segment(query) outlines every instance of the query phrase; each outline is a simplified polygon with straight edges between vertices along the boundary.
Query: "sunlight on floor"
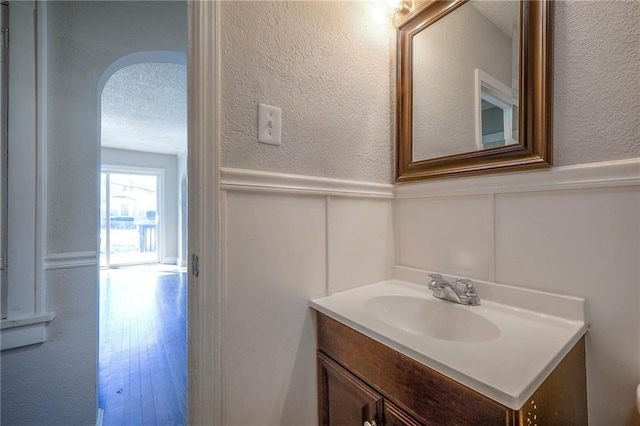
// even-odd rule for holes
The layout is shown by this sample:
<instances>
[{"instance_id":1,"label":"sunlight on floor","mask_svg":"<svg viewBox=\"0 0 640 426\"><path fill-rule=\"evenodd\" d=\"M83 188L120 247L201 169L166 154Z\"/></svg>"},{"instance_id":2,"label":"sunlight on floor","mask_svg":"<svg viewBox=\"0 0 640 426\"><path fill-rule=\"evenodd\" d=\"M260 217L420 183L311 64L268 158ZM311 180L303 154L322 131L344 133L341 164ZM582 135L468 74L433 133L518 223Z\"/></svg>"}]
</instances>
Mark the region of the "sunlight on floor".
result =
<instances>
[{"instance_id":1,"label":"sunlight on floor","mask_svg":"<svg viewBox=\"0 0 640 426\"><path fill-rule=\"evenodd\" d=\"M186 293L187 284L186 268L159 264L104 270L100 271L100 348L99 371L99 407L104 409L103 425L142 424L178 425L186 424Z\"/></svg>"}]
</instances>

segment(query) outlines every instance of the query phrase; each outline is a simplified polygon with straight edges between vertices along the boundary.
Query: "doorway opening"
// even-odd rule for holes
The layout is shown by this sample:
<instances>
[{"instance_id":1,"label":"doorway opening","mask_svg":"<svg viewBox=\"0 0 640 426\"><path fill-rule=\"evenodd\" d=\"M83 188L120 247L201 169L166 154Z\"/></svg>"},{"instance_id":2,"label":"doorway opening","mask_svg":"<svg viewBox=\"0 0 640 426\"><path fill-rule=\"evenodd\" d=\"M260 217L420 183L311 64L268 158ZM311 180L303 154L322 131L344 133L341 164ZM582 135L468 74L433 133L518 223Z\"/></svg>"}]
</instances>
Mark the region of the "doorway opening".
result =
<instances>
[{"instance_id":1,"label":"doorway opening","mask_svg":"<svg viewBox=\"0 0 640 426\"><path fill-rule=\"evenodd\" d=\"M160 204L159 199L159 173L141 173L112 171L103 168L101 173L100 266L106 268L134 264L158 263L158 208Z\"/></svg>"},{"instance_id":2,"label":"doorway opening","mask_svg":"<svg viewBox=\"0 0 640 426\"><path fill-rule=\"evenodd\" d=\"M114 72L105 83L101 96L101 114L100 227L99 342L98 400L103 425L138 424L187 424L187 347L186 337L187 303L186 247L187 239L187 83L186 60L185 56L182 61L125 63ZM149 51L142 57L149 59Z\"/></svg>"}]
</instances>

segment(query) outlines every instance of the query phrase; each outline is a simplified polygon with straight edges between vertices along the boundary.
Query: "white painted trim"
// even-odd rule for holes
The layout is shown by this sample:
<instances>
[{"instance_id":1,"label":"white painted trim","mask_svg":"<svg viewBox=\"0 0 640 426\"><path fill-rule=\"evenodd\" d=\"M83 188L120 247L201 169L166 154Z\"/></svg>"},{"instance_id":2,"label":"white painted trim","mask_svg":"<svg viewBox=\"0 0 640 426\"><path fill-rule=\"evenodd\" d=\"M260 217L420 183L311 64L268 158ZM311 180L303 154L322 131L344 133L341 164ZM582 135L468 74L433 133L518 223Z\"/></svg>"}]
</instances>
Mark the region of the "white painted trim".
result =
<instances>
[{"instance_id":1,"label":"white painted trim","mask_svg":"<svg viewBox=\"0 0 640 426\"><path fill-rule=\"evenodd\" d=\"M4 330L12 328L28 326L33 324L44 323L52 321L55 316L54 313L46 313L41 315L12 319L5 319L1 321L0 329Z\"/></svg>"},{"instance_id":2,"label":"white painted trim","mask_svg":"<svg viewBox=\"0 0 640 426\"><path fill-rule=\"evenodd\" d=\"M122 165L116 165L109 163L101 163L101 172L127 173L134 174L158 174L167 172L165 168L157 167L136 166ZM139 151L133 151L138 153L155 155L156 153L151 153ZM156 154L158 155L167 155L169 154ZM115 149L113 148L105 148L108 149Z\"/></svg>"},{"instance_id":3,"label":"white painted trim","mask_svg":"<svg viewBox=\"0 0 640 426\"><path fill-rule=\"evenodd\" d=\"M46 204L46 164L47 80L46 70L47 58L47 2L39 2L36 8L36 2L12 2L11 6L17 6L27 9L27 13L34 19L35 37L34 51L23 52L27 55L34 55L36 89L33 101L33 122L35 126L34 154L28 168L21 170L26 175L33 174L35 178L33 187L25 188L22 181L18 182L19 186L16 190L22 194L25 199L34 201L22 213L33 216L33 222L30 229L34 230L32 243L34 250L30 256L18 252L12 261L13 271L32 271L27 273L18 273L19 279L9 282L9 292L13 286L24 288L33 287L33 292L27 297L16 297L8 300L8 310L9 318L1 322L2 333L0 338L2 350L15 348L44 342L46 338L46 324L53 319L54 314L44 312L46 308L43 255L46 238L46 220L44 212ZM28 312L34 315L17 318L11 317L12 307L20 316ZM28 139L21 138L18 153L22 152ZM18 233L22 239L29 237L28 233ZM31 122L28 118L23 122Z\"/></svg>"},{"instance_id":4,"label":"white painted trim","mask_svg":"<svg viewBox=\"0 0 640 426\"><path fill-rule=\"evenodd\" d=\"M52 270L69 269L97 266L98 262L97 251L84 251L82 252L66 252L47 255L45 258L45 270L48 271Z\"/></svg>"},{"instance_id":5,"label":"white painted trim","mask_svg":"<svg viewBox=\"0 0 640 426\"><path fill-rule=\"evenodd\" d=\"M396 203L394 198L394 202L392 204L393 226L392 231L392 235L394 247L394 265L400 264L401 254L400 245L399 228L400 230L398 207L398 203Z\"/></svg>"},{"instance_id":6,"label":"white painted trim","mask_svg":"<svg viewBox=\"0 0 640 426\"><path fill-rule=\"evenodd\" d=\"M100 408L98 408L96 420L96 426L103 426L104 416L104 409Z\"/></svg>"},{"instance_id":7,"label":"white painted trim","mask_svg":"<svg viewBox=\"0 0 640 426\"><path fill-rule=\"evenodd\" d=\"M496 264L497 252L495 232L496 226L496 212L495 214L496 194L486 194L487 200L487 216L490 223L487 241L488 259L488 274L487 272L488 281L495 281L496 273Z\"/></svg>"},{"instance_id":8,"label":"white painted trim","mask_svg":"<svg viewBox=\"0 0 640 426\"><path fill-rule=\"evenodd\" d=\"M393 185L376 183L317 177L269 172L228 168L221 168L222 189L232 191L243 191L280 192L307 195L342 196L393 199Z\"/></svg>"},{"instance_id":9,"label":"white painted trim","mask_svg":"<svg viewBox=\"0 0 640 426\"><path fill-rule=\"evenodd\" d=\"M503 110L503 133L506 146L517 142L512 139L512 123L513 105L517 105L517 99L512 99L512 95L513 89L507 86L486 72L476 67L474 73L474 92L475 114L475 129L476 145L479 150L484 149L482 129L482 112L483 88L487 88L485 95L491 99L493 104L499 107Z\"/></svg>"},{"instance_id":10,"label":"white painted trim","mask_svg":"<svg viewBox=\"0 0 640 426\"><path fill-rule=\"evenodd\" d=\"M625 160L558 167L547 170L460 178L447 180L425 181L417 183L397 184L395 188L396 199L402 199L489 194L563 190L631 186L640 186L640 158Z\"/></svg>"},{"instance_id":11,"label":"white painted trim","mask_svg":"<svg viewBox=\"0 0 640 426\"><path fill-rule=\"evenodd\" d=\"M223 421L227 422L227 412L225 407L227 407L227 395L225 391L228 384L227 380L228 376L224 374L221 366L225 362L223 350L225 349L222 343L228 340L230 334L227 320L228 318L228 307L227 303L228 287L228 265L227 261L228 245L228 196L227 191L222 190L220 197L220 286L219 303L220 314L219 318L220 322L220 340L219 345L221 362L219 363L220 369L219 386L220 384L220 399L219 401L221 409L219 424L225 424Z\"/></svg>"},{"instance_id":12,"label":"white painted trim","mask_svg":"<svg viewBox=\"0 0 640 426\"><path fill-rule=\"evenodd\" d=\"M326 196L325 199L325 271L326 275L325 280L326 280L325 295L333 295L332 265L331 258L332 248L331 229L333 221L331 205L331 196Z\"/></svg>"},{"instance_id":13,"label":"white painted trim","mask_svg":"<svg viewBox=\"0 0 640 426\"><path fill-rule=\"evenodd\" d=\"M16 319L2 320L1 324L2 332L1 330L0 349L2 351L35 344L46 342L46 326L54 317L54 313L47 313L40 315Z\"/></svg>"},{"instance_id":14,"label":"white painted trim","mask_svg":"<svg viewBox=\"0 0 640 426\"><path fill-rule=\"evenodd\" d=\"M199 277L194 277L191 266L188 281L189 304L188 309L188 424L224 424L222 376L222 311L224 304L221 294L223 288L221 270L221 235L220 218L221 214L220 163L220 2L190 0L188 4L189 16L188 87L188 188L189 259L196 254L199 258Z\"/></svg>"},{"instance_id":15,"label":"white painted trim","mask_svg":"<svg viewBox=\"0 0 640 426\"><path fill-rule=\"evenodd\" d=\"M37 45L35 1L9 3L9 21L10 33L8 59L8 72L9 84L7 144L8 153L6 217L7 229L5 250L7 269L5 277L7 285L7 315L11 317L12 312L22 315L37 314L38 296L36 268L37 214L37 108L38 102L36 88L33 83L37 83Z\"/></svg>"},{"instance_id":16,"label":"white painted trim","mask_svg":"<svg viewBox=\"0 0 640 426\"><path fill-rule=\"evenodd\" d=\"M34 263L35 273L35 312L43 312L46 308L45 274L44 259L46 251L47 231L46 225L47 187L47 146L48 102L48 3L41 1L37 3L36 12L37 39L36 46L37 51L36 70L37 85L36 92L37 96L36 153L36 224L35 259Z\"/></svg>"}]
</instances>

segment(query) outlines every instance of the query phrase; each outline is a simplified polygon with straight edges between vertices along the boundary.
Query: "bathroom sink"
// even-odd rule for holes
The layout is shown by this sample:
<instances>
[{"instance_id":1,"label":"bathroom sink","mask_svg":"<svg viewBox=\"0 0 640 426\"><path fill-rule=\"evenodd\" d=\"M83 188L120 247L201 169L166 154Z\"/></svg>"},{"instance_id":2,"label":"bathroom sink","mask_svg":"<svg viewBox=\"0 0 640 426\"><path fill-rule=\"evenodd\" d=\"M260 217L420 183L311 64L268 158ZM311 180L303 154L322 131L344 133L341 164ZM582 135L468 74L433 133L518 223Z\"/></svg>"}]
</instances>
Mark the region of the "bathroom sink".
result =
<instances>
[{"instance_id":1,"label":"bathroom sink","mask_svg":"<svg viewBox=\"0 0 640 426\"><path fill-rule=\"evenodd\" d=\"M365 310L382 322L395 328L411 333L442 340L465 342L482 342L496 339L501 335L499 327L488 319L474 312L473 307L463 306L437 299L407 296L385 295L371 298L364 303Z\"/></svg>"},{"instance_id":2,"label":"bathroom sink","mask_svg":"<svg viewBox=\"0 0 640 426\"><path fill-rule=\"evenodd\" d=\"M315 310L488 397L518 411L586 331L583 299L475 280L482 303L478 306L463 305L434 297L427 285L430 281L429 273L396 266L396 273L410 277L414 282L392 279L354 288L311 300L310 304Z\"/></svg>"}]
</instances>

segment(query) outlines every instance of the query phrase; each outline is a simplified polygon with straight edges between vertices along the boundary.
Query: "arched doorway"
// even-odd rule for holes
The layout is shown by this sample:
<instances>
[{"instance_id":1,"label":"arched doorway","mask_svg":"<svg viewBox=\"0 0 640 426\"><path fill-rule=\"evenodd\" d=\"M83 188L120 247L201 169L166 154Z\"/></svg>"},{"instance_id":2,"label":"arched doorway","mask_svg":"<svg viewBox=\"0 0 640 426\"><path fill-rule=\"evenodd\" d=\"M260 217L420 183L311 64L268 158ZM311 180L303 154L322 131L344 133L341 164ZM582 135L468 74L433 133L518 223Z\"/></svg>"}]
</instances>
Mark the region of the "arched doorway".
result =
<instances>
[{"instance_id":1,"label":"arched doorway","mask_svg":"<svg viewBox=\"0 0 640 426\"><path fill-rule=\"evenodd\" d=\"M186 347L187 271L180 265L183 227L180 218L183 214L180 207L182 184L180 170L186 175L187 115L186 109L187 83L185 55L172 52L141 52L121 58L106 70L100 82L101 200L100 240L99 343L98 399L105 425L128 423L186 424L187 360Z\"/></svg>"}]
</instances>

